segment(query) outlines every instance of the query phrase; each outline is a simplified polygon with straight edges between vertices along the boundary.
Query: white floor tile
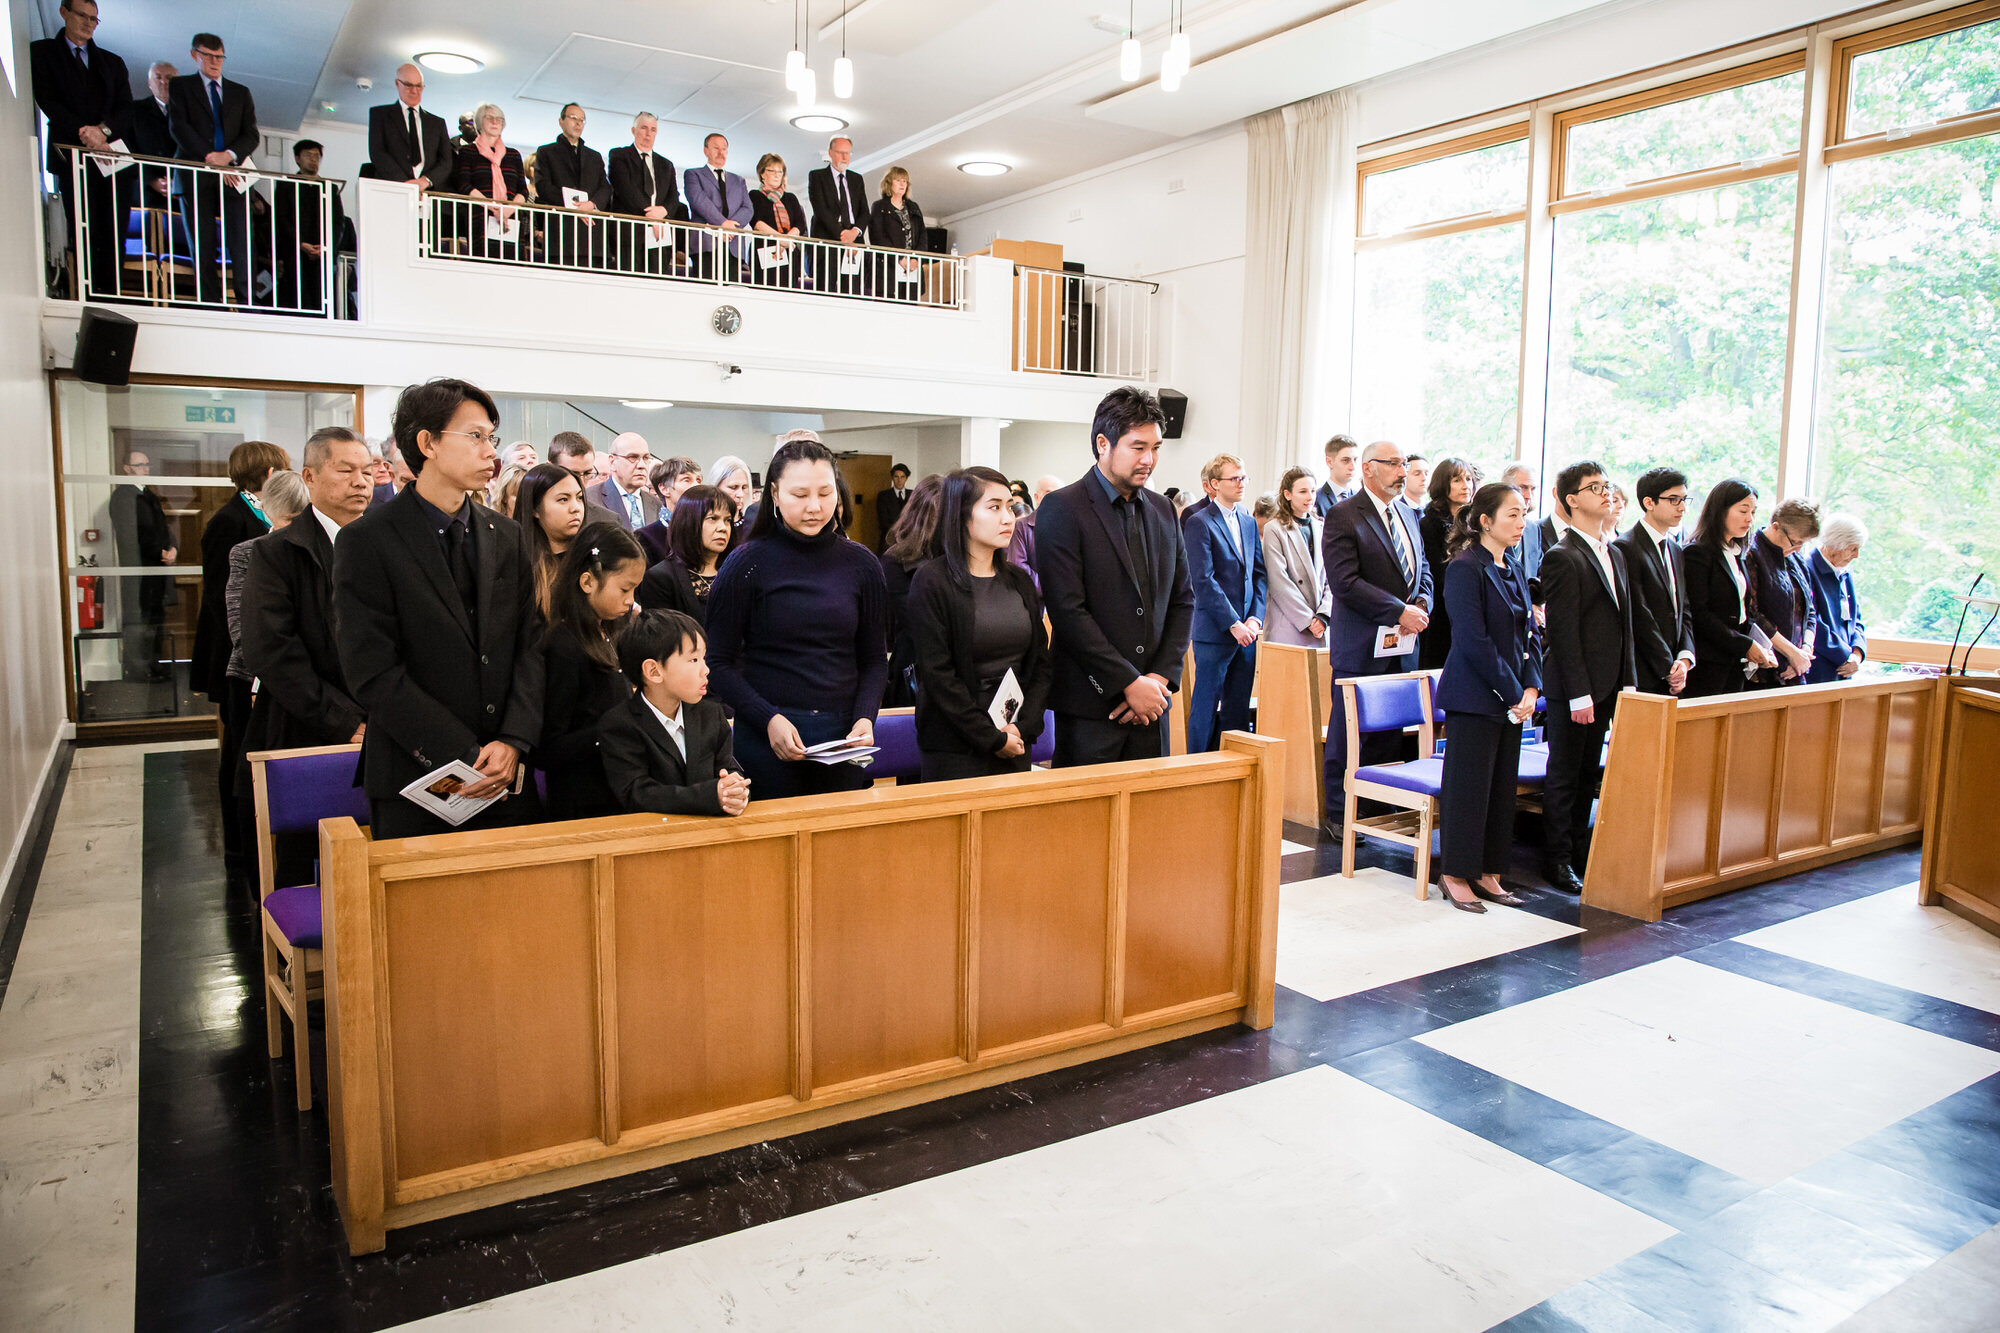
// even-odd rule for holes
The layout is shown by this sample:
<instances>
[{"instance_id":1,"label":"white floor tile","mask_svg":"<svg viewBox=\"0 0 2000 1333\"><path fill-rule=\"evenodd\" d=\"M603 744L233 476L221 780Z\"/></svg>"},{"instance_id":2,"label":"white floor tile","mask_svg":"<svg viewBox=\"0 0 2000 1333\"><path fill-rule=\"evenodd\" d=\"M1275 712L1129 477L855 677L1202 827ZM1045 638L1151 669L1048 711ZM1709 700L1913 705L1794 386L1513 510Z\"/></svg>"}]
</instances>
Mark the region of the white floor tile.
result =
<instances>
[{"instance_id":1,"label":"white floor tile","mask_svg":"<svg viewBox=\"0 0 2000 1333\"><path fill-rule=\"evenodd\" d=\"M1313 850L1310 846L1281 838L1281 855L1286 855Z\"/></svg>"},{"instance_id":2,"label":"white floor tile","mask_svg":"<svg viewBox=\"0 0 2000 1333\"><path fill-rule=\"evenodd\" d=\"M1415 898L1414 880L1379 869L1362 869L1350 880L1336 874L1284 885L1280 892L1277 980L1282 985L1322 1001L1580 933L1579 929L1529 912L1489 903L1485 915L1460 912L1440 901L1441 889L1434 888L1426 901Z\"/></svg>"},{"instance_id":3,"label":"white floor tile","mask_svg":"<svg viewBox=\"0 0 2000 1333\"><path fill-rule=\"evenodd\" d=\"M1673 1234L1669 1227L1336 1071L1321 1066L1130 1124L451 1313L424 1324L506 1330L737 1325L762 1329L934 1329L1485 1328Z\"/></svg>"},{"instance_id":4,"label":"white floor tile","mask_svg":"<svg viewBox=\"0 0 2000 1333\"><path fill-rule=\"evenodd\" d=\"M2000 1226L1986 1232L1871 1303L1838 1327L1841 1333L1901 1333L1919 1329L1929 1333L1988 1333L2000 1323Z\"/></svg>"},{"instance_id":5,"label":"white floor tile","mask_svg":"<svg viewBox=\"0 0 2000 1333\"><path fill-rule=\"evenodd\" d=\"M1674 957L1418 1037L1432 1047L1760 1184L1774 1184L1820 1159L2000 1069L1999 1054L1691 961Z\"/></svg>"},{"instance_id":6,"label":"white floor tile","mask_svg":"<svg viewBox=\"0 0 2000 1333\"><path fill-rule=\"evenodd\" d=\"M2000 1014L2000 939L1942 907L1919 905L1915 883L1738 936L1740 942L1899 987Z\"/></svg>"}]
</instances>

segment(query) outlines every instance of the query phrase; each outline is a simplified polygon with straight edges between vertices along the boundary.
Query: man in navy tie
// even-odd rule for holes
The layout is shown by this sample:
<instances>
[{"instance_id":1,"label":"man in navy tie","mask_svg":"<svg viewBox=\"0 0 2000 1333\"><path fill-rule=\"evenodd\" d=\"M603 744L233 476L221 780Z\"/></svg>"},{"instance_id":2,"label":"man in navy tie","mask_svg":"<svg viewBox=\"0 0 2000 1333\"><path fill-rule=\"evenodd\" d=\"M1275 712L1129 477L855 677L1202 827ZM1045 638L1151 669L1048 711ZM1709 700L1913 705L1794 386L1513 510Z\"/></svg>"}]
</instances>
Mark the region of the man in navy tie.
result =
<instances>
[{"instance_id":1,"label":"man in navy tie","mask_svg":"<svg viewBox=\"0 0 2000 1333\"><path fill-rule=\"evenodd\" d=\"M1189 572L1194 598L1193 647L1196 666L1188 713L1188 750L1192 753L1217 749L1221 730L1248 730L1250 702L1265 604L1266 578L1255 520L1239 507L1247 480L1241 459L1223 453L1204 466L1200 476L1211 505L1183 524Z\"/></svg>"},{"instance_id":2,"label":"man in navy tie","mask_svg":"<svg viewBox=\"0 0 2000 1333\"><path fill-rule=\"evenodd\" d=\"M93 39L98 23L98 7L92 0L65 0L58 11L64 26L60 35L30 44L30 57L35 103L50 124L45 169L55 177L67 220L66 242L74 265L81 265L87 252L91 296L112 296L119 290L122 210L117 208L113 178L91 166L77 180L66 144L101 150L116 141L131 145L134 122L127 67L119 56L98 46ZM86 253L75 253L80 211L90 226Z\"/></svg>"},{"instance_id":3,"label":"man in navy tie","mask_svg":"<svg viewBox=\"0 0 2000 1333\"><path fill-rule=\"evenodd\" d=\"M168 113L180 159L218 169L246 164L261 140L253 100L246 86L222 78L225 55L222 39L211 33L196 33L190 47L199 72L175 78L170 86ZM245 303L252 287L252 265L247 243L249 178L215 171L176 170L175 192L195 234L199 300L218 305L223 299L221 267L225 242L229 264L229 291L234 302Z\"/></svg>"}]
</instances>

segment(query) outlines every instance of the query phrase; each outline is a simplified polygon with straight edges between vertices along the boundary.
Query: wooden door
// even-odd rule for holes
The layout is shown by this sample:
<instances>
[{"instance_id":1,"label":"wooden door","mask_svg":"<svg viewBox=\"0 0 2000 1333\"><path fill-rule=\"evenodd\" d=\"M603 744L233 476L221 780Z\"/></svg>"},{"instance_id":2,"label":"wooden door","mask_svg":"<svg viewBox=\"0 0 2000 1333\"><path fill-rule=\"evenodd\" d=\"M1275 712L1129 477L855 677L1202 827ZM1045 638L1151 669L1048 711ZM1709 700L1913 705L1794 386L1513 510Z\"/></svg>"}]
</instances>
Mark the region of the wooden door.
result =
<instances>
[{"instance_id":1,"label":"wooden door","mask_svg":"<svg viewBox=\"0 0 2000 1333\"><path fill-rule=\"evenodd\" d=\"M848 527L849 536L869 549L879 551L882 545L882 535L876 517L876 496L890 487L890 470L895 460L889 456L864 454L840 459L838 466L854 499L854 509Z\"/></svg>"}]
</instances>

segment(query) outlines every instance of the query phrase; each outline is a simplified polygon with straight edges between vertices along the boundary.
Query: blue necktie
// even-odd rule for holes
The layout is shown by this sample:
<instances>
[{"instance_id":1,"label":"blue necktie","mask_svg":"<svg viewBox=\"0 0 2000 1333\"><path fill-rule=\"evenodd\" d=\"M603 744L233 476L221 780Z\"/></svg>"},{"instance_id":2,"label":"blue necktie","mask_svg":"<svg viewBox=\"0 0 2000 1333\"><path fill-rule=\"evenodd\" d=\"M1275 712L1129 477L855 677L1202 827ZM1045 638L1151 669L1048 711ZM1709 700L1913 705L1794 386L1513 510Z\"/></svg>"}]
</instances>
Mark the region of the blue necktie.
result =
<instances>
[{"instance_id":1,"label":"blue necktie","mask_svg":"<svg viewBox=\"0 0 2000 1333\"><path fill-rule=\"evenodd\" d=\"M209 82L208 87L213 127L213 150L219 152L224 151L227 146L223 126L222 103L218 82Z\"/></svg>"},{"instance_id":2,"label":"blue necktie","mask_svg":"<svg viewBox=\"0 0 2000 1333\"><path fill-rule=\"evenodd\" d=\"M632 528L636 530L643 525L641 505L638 495L634 493L625 495L626 504Z\"/></svg>"}]
</instances>

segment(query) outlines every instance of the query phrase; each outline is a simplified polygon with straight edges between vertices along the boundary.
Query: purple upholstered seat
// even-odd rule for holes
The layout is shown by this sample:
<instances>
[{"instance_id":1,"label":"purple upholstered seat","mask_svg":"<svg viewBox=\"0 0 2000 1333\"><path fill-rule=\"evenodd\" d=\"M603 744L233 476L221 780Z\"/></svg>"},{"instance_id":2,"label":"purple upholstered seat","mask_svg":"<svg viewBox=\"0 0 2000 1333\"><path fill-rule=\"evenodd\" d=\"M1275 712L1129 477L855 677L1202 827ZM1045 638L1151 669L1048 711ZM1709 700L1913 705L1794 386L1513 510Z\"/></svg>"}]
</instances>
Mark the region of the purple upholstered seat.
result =
<instances>
[{"instance_id":1,"label":"purple upholstered seat","mask_svg":"<svg viewBox=\"0 0 2000 1333\"><path fill-rule=\"evenodd\" d=\"M1358 781L1369 782L1432 796L1438 795L1441 789L1443 760L1439 758L1425 758L1418 760L1394 764L1361 766L1354 775Z\"/></svg>"},{"instance_id":2,"label":"purple upholstered seat","mask_svg":"<svg viewBox=\"0 0 2000 1333\"><path fill-rule=\"evenodd\" d=\"M881 749L866 771L871 781L892 777L900 782L915 781L920 777L921 765L913 713L894 713L878 716L875 726L875 744Z\"/></svg>"},{"instance_id":3,"label":"purple upholstered seat","mask_svg":"<svg viewBox=\"0 0 2000 1333\"><path fill-rule=\"evenodd\" d=\"M1046 711L1044 716L1042 729L1030 751L1030 761L1037 766L1052 763L1055 747L1054 724L1053 711Z\"/></svg>"},{"instance_id":4,"label":"purple upholstered seat","mask_svg":"<svg viewBox=\"0 0 2000 1333\"><path fill-rule=\"evenodd\" d=\"M1520 754L1517 783L1539 788L1546 780L1549 752L1546 743L1536 742L1523 745Z\"/></svg>"},{"instance_id":5,"label":"purple upholstered seat","mask_svg":"<svg viewBox=\"0 0 2000 1333\"><path fill-rule=\"evenodd\" d=\"M365 789L356 784L357 754L346 752L302 755L269 760L264 765L271 832L316 832L320 819L349 816L366 825L370 816L369 804Z\"/></svg>"},{"instance_id":6,"label":"purple upholstered seat","mask_svg":"<svg viewBox=\"0 0 2000 1333\"><path fill-rule=\"evenodd\" d=\"M1398 677L1378 679L1364 678L1357 682L1355 693L1356 704L1355 711L1358 731L1364 735L1419 726L1425 720L1422 683L1419 679Z\"/></svg>"},{"instance_id":7,"label":"purple upholstered seat","mask_svg":"<svg viewBox=\"0 0 2000 1333\"><path fill-rule=\"evenodd\" d=\"M317 949L321 947L322 915L319 889L316 884L276 889L263 900L263 908L289 943L296 948Z\"/></svg>"}]
</instances>

